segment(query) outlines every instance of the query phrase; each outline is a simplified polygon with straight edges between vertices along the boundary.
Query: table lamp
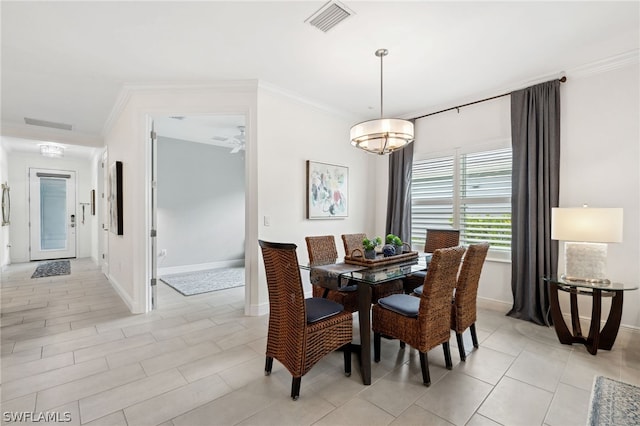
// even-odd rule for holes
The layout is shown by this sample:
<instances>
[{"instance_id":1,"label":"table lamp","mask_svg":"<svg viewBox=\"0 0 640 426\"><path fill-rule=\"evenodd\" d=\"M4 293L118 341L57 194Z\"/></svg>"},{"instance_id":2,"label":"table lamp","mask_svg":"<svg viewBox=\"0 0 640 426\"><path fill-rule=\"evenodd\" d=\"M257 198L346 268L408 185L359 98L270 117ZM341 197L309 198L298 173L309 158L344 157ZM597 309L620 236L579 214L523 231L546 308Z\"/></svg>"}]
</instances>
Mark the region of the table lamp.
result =
<instances>
[{"instance_id":1,"label":"table lamp","mask_svg":"<svg viewBox=\"0 0 640 426\"><path fill-rule=\"evenodd\" d=\"M587 282L597 284L609 284L606 268L607 260L607 243L622 242L623 208L589 208L585 205L581 208L552 208L551 225L551 239L565 241L565 273L561 277L567 280Z\"/></svg>"}]
</instances>

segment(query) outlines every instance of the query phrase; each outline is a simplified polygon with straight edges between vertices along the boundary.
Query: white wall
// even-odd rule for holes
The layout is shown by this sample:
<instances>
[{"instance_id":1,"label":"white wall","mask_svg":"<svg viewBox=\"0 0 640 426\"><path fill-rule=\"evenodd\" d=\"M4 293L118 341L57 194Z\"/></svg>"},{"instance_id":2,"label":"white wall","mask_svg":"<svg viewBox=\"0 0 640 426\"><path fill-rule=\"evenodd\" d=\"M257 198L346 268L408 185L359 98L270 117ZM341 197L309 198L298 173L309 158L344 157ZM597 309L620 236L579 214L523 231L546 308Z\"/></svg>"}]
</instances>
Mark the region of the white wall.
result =
<instances>
[{"instance_id":1,"label":"white wall","mask_svg":"<svg viewBox=\"0 0 640 426\"><path fill-rule=\"evenodd\" d=\"M633 63L604 72L586 69L568 76L568 81L564 84L562 96L562 130L560 193L560 207L579 207L586 203L591 207L620 207L624 208L623 243L608 245L608 274L613 281L638 285L640 281L640 94L638 56ZM624 293L622 324L640 328L640 290ZM590 300L581 296L579 307L581 315L590 316ZM603 304L603 320L609 309L609 299L605 298ZM564 246L561 242L559 268L563 268ZM564 312L568 312L568 296L562 300Z\"/></svg>"},{"instance_id":2,"label":"white wall","mask_svg":"<svg viewBox=\"0 0 640 426\"><path fill-rule=\"evenodd\" d=\"M6 226L0 226L0 269L10 263L10 250L9 246L10 242L10 233L11 225ZM0 183L4 184L8 182L10 189L10 196L13 196L11 185L9 181L8 160L7 153L0 140ZM13 212L10 218L10 222L13 218ZM0 188L0 196L2 196L2 192ZM1 216L0 221L1 223Z\"/></svg>"},{"instance_id":3,"label":"white wall","mask_svg":"<svg viewBox=\"0 0 640 426\"><path fill-rule=\"evenodd\" d=\"M92 178L92 172L90 160L70 157L56 158L45 158L38 154L15 152L8 152L9 168L8 178L11 188L11 227L10 242L11 246L10 257L10 263L28 262L30 258L29 253L29 205L28 201L29 189L29 179L27 174L29 168L44 168L58 170L76 170L76 216L77 220L76 243L77 258L91 257L91 235L97 216L90 216L90 206L85 206L85 223L82 225L82 208L80 203L89 203Z\"/></svg>"},{"instance_id":4,"label":"white wall","mask_svg":"<svg viewBox=\"0 0 640 426\"><path fill-rule=\"evenodd\" d=\"M638 121L640 101L637 58L634 64L622 63L615 68L592 69L585 67L574 73L567 71L568 81L561 85L561 150L560 207L576 207L586 203L593 207L624 207L624 243L609 245L609 272L612 279L631 284L640 282L640 222L640 179L639 170L640 150L639 146L640 134ZM510 101L509 96L417 120L414 158L436 154L450 149L491 144L510 139ZM485 265L479 288L479 298L503 304L506 312L513 303L511 288L511 264L488 260ZM622 324L640 328L640 291L629 291L625 295ZM580 314L590 317L590 300L581 297ZM563 246L561 242L559 266L562 272ZM565 313L568 309L568 299L561 299ZM608 300L603 308L607 314Z\"/></svg>"},{"instance_id":5,"label":"white wall","mask_svg":"<svg viewBox=\"0 0 640 426\"><path fill-rule=\"evenodd\" d=\"M158 186L157 203L158 236L157 241L158 251L165 250L167 254L159 258L158 267L162 269L180 267L180 271L197 270L202 265L212 267L239 260L241 266L244 261L245 231L245 204L244 151L232 154L229 148L163 137L159 136L157 155Z\"/></svg>"}]
</instances>

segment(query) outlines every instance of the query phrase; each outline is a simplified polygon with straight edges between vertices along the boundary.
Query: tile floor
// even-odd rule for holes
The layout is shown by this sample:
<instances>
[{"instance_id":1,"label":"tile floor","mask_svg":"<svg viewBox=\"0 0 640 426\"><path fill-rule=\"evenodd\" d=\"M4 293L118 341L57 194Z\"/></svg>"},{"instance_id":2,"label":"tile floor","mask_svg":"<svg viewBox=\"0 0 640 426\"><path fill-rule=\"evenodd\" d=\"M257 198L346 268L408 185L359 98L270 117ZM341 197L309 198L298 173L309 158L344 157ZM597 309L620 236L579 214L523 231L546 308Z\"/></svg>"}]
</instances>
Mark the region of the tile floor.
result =
<instances>
[{"instance_id":1,"label":"tile floor","mask_svg":"<svg viewBox=\"0 0 640 426\"><path fill-rule=\"evenodd\" d=\"M429 352L432 386L422 386L418 354L411 349L400 350L397 341L383 341L381 362L373 366L371 386L362 386L355 358L353 375L347 379L342 373L342 354L330 354L303 377L300 400L294 402L289 397L291 376L276 360L271 377L263 374L268 317L247 317L243 315L243 287L185 298L163 284L159 291L160 309L149 314L132 315L90 259L72 260L72 274L60 277L30 279L36 263L10 265L1 275L2 325L1 334L1 394L3 423L12 423L9 413L43 413L71 417L65 424L194 426L220 425L585 425L593 375L603 375L640 385L640 333L621 330L613 350L590 356L581 345L567 346L559 344L552 329L505 317L504 313L481 308L477 324L481 348L469 354L465 363L461 363L452 337L453 370L446 371L441 348Z\"/></svg>"}]
</instances>

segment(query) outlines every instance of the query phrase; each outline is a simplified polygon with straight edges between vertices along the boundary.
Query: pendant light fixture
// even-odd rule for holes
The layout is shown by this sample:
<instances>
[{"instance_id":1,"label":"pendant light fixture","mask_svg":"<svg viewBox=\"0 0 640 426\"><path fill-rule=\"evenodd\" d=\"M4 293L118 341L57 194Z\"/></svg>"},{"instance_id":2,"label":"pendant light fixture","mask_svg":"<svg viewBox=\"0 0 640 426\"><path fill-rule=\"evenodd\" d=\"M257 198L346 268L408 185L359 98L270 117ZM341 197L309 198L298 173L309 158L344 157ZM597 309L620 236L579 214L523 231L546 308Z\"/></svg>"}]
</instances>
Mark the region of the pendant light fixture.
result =
<instances>
[{"instance_id":1,"label":"pendant light fixture","mask_svg":"<svg viewBox=\"0 0 640 426\"><path fill-rule=\"evenodd\" d=\"M356 147L372 153L382 155L387 154L402 148L414 140L414 126L412 122L405 120L384 118L383 109L383 57L388 54L388 49L378 49L375 54L380 60L380 119L371 120L359 123L352 127L350 133L351 144Z\"/></svg>"}]
</instances>

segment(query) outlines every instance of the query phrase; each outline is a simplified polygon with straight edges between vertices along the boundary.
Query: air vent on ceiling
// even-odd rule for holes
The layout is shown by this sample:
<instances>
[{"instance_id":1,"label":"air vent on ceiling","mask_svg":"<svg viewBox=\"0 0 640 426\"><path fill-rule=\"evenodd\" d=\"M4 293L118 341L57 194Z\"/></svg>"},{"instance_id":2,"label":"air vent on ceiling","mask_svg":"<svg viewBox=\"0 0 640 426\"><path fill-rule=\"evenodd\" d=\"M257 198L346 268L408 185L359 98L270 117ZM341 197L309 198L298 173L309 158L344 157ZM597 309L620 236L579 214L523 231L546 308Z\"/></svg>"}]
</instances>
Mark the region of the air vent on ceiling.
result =
<instances>
[{"instance_id":1,"label":"air vent on ceiling","mask_svg":"<svg viewBox=\"0 0 640 426\"><path fill-rule=\"evenodd\" d=\"M54 122L30 118L25 117L24 119L26 124L39 126L59 129L66 130L72 130L72 125L70 124Z\"/></svg>"},{"instance_id":2,"label":"air vent on ceiling","mask_svg":"<svg viewBox=\"0 0 640 426\"><path fill-rule=\"evenodd\" d=\"M170 116L171 119L180 120L184 120L185 118L185 116Z\"/></svg>"},{"instance_id":3,"label":"air vent on ceiling","mask_svg":"<svg viewBox=\"0 0 640 426\"><path fill-rule=\"evenodd\" d=\"M352 15L353 12L343 5L335 1L329 1L303 22L308 22L313 26L324 32L327 32L341 22Z\"/></svg>"}]
</instances>

